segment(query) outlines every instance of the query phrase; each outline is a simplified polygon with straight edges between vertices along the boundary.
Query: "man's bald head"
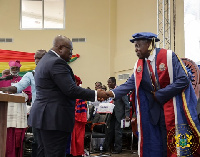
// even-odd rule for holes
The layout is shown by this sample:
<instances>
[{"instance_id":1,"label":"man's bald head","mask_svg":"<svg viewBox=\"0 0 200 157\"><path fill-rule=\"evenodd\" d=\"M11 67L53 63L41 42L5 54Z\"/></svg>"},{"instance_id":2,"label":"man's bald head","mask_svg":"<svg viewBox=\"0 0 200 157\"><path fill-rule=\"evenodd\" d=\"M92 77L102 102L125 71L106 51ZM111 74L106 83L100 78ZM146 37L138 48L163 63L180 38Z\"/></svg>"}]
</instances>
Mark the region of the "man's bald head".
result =
<instances>
[{"instance_id":1,"label":"man's bald head","mask_svg":"<svg viewBox=\"0 0 200 157\"><path fill-rule=\"evenodd\" d=\"M34 57L35 59L35 64L37 65L40 60L47 52L46 50L40 49L42 50L37 50Z\"/></svg>"},{"instance_id":2,"label":"man's bald head","mask_svg":"<svg viewBox=\"0 0 200 157\"><path fill-rule=\"evenodd\" d=\"M64 36L60 35L58 35L58 36L54 38L53 44L53 48L58 47L62 45L69 44L71 43L71 40L68 38Z\"/></svg>"},{"instance_id":3,"label":"man's bald head","mask_svg":"<svg viewBox=\"0 0 200 157\"><path fill-rule=\"evenodd\" d=\"M72 56L72 52L73 48L72 43L70 39L64 36L60 35L59 35L55 37L53 41L53 46L52 50L56 52L61 58L68 62L69 62Z\"/></svg>"}]
</instances>

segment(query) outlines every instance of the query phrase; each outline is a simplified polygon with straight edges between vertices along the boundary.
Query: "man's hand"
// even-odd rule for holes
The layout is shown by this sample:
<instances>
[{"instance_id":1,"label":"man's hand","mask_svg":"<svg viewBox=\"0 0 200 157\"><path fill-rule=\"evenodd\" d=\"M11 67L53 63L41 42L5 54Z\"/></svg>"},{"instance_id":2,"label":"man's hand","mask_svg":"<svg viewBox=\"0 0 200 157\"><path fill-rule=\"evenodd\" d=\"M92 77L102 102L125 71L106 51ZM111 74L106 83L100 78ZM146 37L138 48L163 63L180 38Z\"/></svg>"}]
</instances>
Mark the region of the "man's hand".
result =
<instances>
[{"instance_id":1,"label":"man's hand","mask_svg":"<svg viewBox=\"0 0 200 157\"><path fill-rule=\"evenodd\" d=\"M102 90L103 89L98 89L97 92L97 100L99 101L103 101L108 99L109 97L108 95L107 97L106 91Z\"/></svg>"},{"instance_id":2,"label":"man's hand","mask_svg":"<svg viewBox=\"0 0 200 157\"><path fill-rule=\"evenodd\" d=\"M154 100L160 104L160 103L157 99L155 95L155 91L151 91L151 92L153 95Z\"/></svg>"},{"instance_id":3,"label":"man's hand","mask_svg":"<svg viewBox=\"0 0 200 157\"><path fill-rule=\"evenodd\" d=\"M17 88L13 86L8 86L10 87L4 87L0 88L0 91L3 91L3 93L14 94L12 93L17 93Z\"/></svg>"},{"instance_id":4,"label":"man's hand","mask_svg":"<svg viewBox=\"0 0 200 157\"><path fill-rule=\"evenodd\" d=\"M131 119L127 116L126 115L125 119L128 123L130 120Z\"/></svg>"},{"instance_id":5,"label":"man's hand","mask_svg":"<svg viewBox=\"0 0 200 157\"><path fill-rule=\"evenodd\" d=\"M108 97L114 98L114 96L112 91L107 91L106 93Z\"/></svg>"}]
</instances>

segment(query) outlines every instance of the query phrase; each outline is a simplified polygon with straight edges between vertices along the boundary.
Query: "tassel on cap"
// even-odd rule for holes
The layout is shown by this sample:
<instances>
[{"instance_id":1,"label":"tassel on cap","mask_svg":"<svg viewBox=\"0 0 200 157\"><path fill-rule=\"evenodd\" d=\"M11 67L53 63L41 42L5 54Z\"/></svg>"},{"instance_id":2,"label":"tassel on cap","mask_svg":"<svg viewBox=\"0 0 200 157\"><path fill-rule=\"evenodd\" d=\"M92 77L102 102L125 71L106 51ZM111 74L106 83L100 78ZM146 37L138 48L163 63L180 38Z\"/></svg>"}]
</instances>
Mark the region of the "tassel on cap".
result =
<instances>
[{"instance_id":1,"label":"tassel on cap","mask_svg":"<svg viewBox=\"0 0 200 157\"><path fill-rule=\"evenodd\" d=\"M151 50L150 55L154 54L153 53L153 51L155 47L155 38L152 38L151 44L150 45L148 49L150 52Z\"/></svg>"}]
</instances>

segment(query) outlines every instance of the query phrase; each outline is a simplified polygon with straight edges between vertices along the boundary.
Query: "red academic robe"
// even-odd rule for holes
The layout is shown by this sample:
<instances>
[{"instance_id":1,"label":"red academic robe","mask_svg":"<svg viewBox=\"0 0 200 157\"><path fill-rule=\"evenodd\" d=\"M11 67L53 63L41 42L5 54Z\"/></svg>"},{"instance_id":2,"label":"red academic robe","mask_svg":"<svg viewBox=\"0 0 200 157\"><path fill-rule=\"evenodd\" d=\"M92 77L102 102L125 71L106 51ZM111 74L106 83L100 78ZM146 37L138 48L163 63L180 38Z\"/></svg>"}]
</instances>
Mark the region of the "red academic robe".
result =
<instances>
[{"instance_id":1,"label":"red academic robe","mask_svg":"<svg viewBox=\"0 0 200 157\"><path fill-rule=\"evenodd\" d=\"M75 123L74 128L72 133L71 144L71 154L74 156L83 155L84 153L84 144L85 130L85 126L87 122L87 105L86 101L79 99L76 100L75 113Z\"/></svg>"}]
</instances>

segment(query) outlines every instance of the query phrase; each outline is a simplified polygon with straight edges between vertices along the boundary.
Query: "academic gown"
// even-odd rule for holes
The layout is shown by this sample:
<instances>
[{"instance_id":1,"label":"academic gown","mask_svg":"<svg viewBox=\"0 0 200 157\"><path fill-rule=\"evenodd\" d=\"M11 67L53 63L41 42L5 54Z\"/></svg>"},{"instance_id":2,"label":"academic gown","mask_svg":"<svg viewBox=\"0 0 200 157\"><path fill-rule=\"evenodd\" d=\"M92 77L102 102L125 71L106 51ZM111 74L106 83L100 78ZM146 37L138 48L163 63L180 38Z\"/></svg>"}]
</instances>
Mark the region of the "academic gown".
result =
<instances>
[{"instance_id":1,"label":"academic gown","mask_svg":"<svg viewBox=\"0 0 200 157\"><path fill-rule=\"evenodd\" d=\"M188 78L184 70L185 68L179 60L175 53L162 49L156 49L156 64L155 75L157 79L159 88L155 93L156 101L151 92L153 89L152 84L150 79L146 61L141 59L138 60L134 68L134 73L128 81L112 91L115 93L115 99L117 99L131 90L135 90L135 102L137 115L138 135L138 153L140 157L162 157L163 150L163 146L161 133L159 123L161 117L163 118L166 126L167 135L167 157L174 157L179 155L196 156L200 156L199 139L200 124L199 123L196 110L197 100L193 89L191 83L187 82ZM184 144L188 144L188 147L184 147ZM184 143L184 138L186 142Z\"/></svg>"}]
</instances>

